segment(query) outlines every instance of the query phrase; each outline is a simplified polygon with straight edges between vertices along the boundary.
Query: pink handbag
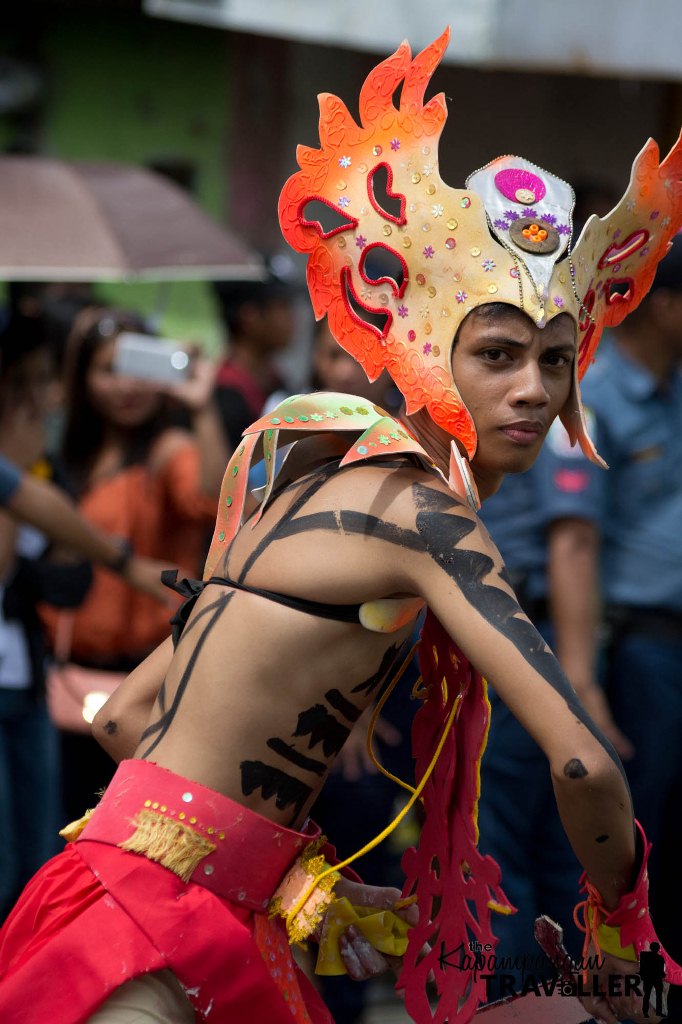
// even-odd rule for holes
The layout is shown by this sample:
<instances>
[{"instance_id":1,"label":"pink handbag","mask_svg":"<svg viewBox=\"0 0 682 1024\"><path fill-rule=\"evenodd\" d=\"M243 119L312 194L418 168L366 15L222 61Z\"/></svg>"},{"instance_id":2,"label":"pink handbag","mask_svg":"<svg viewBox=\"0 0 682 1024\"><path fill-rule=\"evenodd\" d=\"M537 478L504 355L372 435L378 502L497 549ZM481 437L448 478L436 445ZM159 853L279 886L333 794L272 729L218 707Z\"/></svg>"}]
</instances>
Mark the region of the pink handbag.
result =
<instances>
[{"instance_id":1,"label":"pink handbag","mask_svg":"<svg viewBox=\"0 0 682 1024\"><path fill-rule=\"evenodd\" d=\"M71 641L73 630L73 615L61 613L58 617L55 640L55 662L48 670L46 684L47 706L53 724L59 729L71 732L89 734L92 721L96 713L126 677L128 673L96 669L80 666L70 661Z\"/></svg>"}]
</instances>

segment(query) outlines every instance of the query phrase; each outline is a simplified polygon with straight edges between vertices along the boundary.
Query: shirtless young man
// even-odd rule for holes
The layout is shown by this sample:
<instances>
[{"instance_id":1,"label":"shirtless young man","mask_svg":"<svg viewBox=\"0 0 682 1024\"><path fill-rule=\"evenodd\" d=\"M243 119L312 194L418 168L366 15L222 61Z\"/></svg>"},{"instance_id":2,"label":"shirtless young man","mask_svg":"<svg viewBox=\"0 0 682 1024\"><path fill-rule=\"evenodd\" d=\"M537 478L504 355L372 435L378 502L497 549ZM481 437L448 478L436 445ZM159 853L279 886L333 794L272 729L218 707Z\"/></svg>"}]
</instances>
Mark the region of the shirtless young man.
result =
<instances>
[{"instance_id":1,"label":"shirtless young man","mask_svg":"<svg viewBox=\"0 0 682 1024\"><path fill-rule=\"evenodd\" d=\"M290 399L250 428L228 467L204 586L195 586L174 648L169 639L132 675L94 722L96 734L122 763L105 796L74 842L32 881L0 936L0 1015L61 1022L125 1020L290 1021L318 1024L331 1020L312 988L293 966L281 921L266 911L282 912L291 937L315 933L325 943L341 896L356 907L393 909L412 929L408 947L395 915L373 949L357 922L324 948L359 979L380 972L392 954L403 954L407 1009L419 1023L432 1019L423 989L432 970L442 1019L470 1021L481 998L481 986L445 973L424 943L472 935L493 941L488 907L507 911L495 863L476 852L476 774L486 730L485 676L547 755L562 821L587 875L586 927L605 954L599 976L635 972L638 953L656 939L646 907L646 844L635 828L627 783L617 756L586 715L557 663L515 600L498 553L475 514L475 496L492 494L504 474L530 467L553 420L559 413L587 450L592 451L580 417L576 362L589 362L610 304L592 295L585 318L586 278L564 261L557 210L569 219L573 195L564 183L516 158L504 158L473 176L467 191L449 190L435 174L436 200L427 192L432 241L399 278L369 279L360 254L355 278L342 246L338 275L320 260L308 277L317 312L325 294L332 330L371 374L386 364L408 402L402 424L348 396L322 393ZM424 703L415 720L416 776L427 814L419 851L406 856L406 906L397 891L363 886L350 877L331 882L306 814L354 723L405 655L403 648L424 605L428 608L421 653ZM406 44L372 74L360 97L365 129L381 99L394 114L382 152L402 152L389 166L386 194L403 196L402 214L387 213L369 182L373 213L363 210L363 246L388 223L410 238L404 197L417 173L407 159L418 103L447 42L444 36L411 62ZM527 206L546 196L530 221L555 243L547 279L554 305L546 314L528 250L498 243L484 215L492 176ZM331 233L306 217L307 183L297 176L286 185L279 211L287 238L316 256L318 244L339 258L337 233L358 232L358 217ZM259 508L246 495L247 466L262 449L270 467L279 438L298 441ZM606 1021L644 1020L637 998L609 993L583 998L586 1008ZM399 323L432 287L435 313L417 349L406 349ZM361 324L361 283L393 293L387 303L395 312L382 331ZM353 141L349 128L328 160L347 169L365 153L382 154L377 136ZM462 274L446 240L460 227L456 245L477 251L477 265L452 288L452 274ZM438 96L422 109L429 133L416 133L420 149L440 131L445 100ZM593 224L600 256L617 221ZM674 188L665 217L682 219ZM404 79L401 108L395 112L390 98ZM654 253L663 255L668 237L661 227ZM57 970L44 997L37 981ZM157 1018L142 1015L145 1001L156 1003ZM438 246L441 215L452 221ZM632 301L641 295L632 269ZM651 193L663 194L662 171ZM408 318L404 341L417 332ZM444 279L430 265L435 253Z\"/></svg>"}]
</instances>

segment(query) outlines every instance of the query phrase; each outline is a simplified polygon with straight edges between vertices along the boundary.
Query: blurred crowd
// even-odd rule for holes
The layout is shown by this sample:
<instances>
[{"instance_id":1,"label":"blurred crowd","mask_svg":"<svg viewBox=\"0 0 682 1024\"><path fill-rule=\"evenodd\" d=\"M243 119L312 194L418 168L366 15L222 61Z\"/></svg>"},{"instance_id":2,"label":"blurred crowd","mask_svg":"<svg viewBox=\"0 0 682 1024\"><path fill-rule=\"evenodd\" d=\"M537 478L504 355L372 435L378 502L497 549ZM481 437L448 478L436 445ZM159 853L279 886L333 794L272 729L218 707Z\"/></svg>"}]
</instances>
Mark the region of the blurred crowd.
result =
<instances>
[{"instance_id":1,"label":"blurred crowd","mask_svg":"<svg viewBox=\"0 0 682 1024\"><path fill-rule=\"evenodd\" d=\"M224 466L245 428L290 391L280 358L294 343L308 351L309 387L354 393L397 414L401 397L385 374L373 383L331 337L323 320L307 338L295 339L297 294L290 280L272 271L265 280L215 284L226 349L218 362L187 345L187 371L179 381L155 381L119 364L121 336L154 334L139 314L97 304L88 286L11 284L0 332L0 552L0 808L5 834L0 850L0 914L4 917L30 875L61 846L57 828L91 808L115 767L89 735L87 722L107 693L167 635L178 596L154 583L162 566L178 568L182 577L199 578L211 534ZM521 604L555 651L587 709L625 762L637 813L654 845L651 906L664 945L680 957L680 939L661 893L674 891L671 859L682 792L682 546L682 239L664 262L648 299L606 341L583 390L597 445L610 470L605 474L572 448L556 423L536 467L507 481L480 513L504 557ZM479 807L480 846L502 865L504 890L519 913L499 920L500 956L533 956L532 921L541 912L560 920L574 952L577 933L571 929L579 869L560 826L545 757L491 692L493 712ZM396 814L396 787L377 772L367 757L361 720L314 813L344 856L360 847ZM409 778L410 687L419 673L413 665L379 721L376 746L391 772ZM326 998L339 1024L361 1020L365 988L330 978ZM394 884L399 878L399 848L385 844L359 868L369 883ZM82 517L85 532L65 535L68 515ZM23 506L17 499L26 480L38 482ZM95 549L104 534L114 543L113 555ZM45 515L56 486L65 499ZM59 697L72 699L72 716L57 707Z\"/></svg>"}]
</instances>

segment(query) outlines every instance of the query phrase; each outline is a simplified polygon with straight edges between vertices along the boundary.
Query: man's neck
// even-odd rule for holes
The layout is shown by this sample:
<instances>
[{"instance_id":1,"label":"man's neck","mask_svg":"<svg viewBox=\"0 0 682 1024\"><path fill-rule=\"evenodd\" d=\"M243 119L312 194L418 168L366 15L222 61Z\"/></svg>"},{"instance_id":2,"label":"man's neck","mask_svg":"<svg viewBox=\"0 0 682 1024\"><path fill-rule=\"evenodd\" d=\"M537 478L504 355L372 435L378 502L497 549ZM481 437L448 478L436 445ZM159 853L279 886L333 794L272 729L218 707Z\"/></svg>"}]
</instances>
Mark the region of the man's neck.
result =
<instances>
[{"instance_id":1,"label":"man's neck","mask_svg":"<svg viewBox=\"0 0 682 1024\"><path fill-rule=\"evenodd\" d=\"M411 415L407 415L404 406L400 413L400 417L435 464L447 478L449 471L450 447L451 437L435 424L424 408Z\"/></svg>"},{"instance_id":2,"label":"man's neck","mask_svg":"<svg viewBox=\"0 0 682 1024\"><path fill-rule=\"evenodd\" d=\"M434 423L424 408L409 417L403 409L399 416L408 427L436 465L448 480L450 471L450 446L453 438ZM501 474L489 476L480 472L475 465L469 463L476 485L480 500L483 501L496 492L500 485L502 478Z\"/></svg>"}]
</instances>

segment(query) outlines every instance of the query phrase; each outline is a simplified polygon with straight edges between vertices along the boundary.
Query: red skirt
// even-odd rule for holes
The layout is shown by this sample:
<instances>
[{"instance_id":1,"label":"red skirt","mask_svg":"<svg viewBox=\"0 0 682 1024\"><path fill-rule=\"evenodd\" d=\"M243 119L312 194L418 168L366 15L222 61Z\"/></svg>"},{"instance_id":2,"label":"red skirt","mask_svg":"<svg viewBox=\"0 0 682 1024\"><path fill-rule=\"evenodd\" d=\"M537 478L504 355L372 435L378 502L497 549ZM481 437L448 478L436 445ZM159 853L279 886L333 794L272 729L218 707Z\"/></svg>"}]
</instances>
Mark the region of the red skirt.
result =
<instances>
[{"instance_id":1,"label":"red skirt","mask_svg":"<svg viewBox=\"0 0 682 1024\"><path fill-rule=\"evenodd\" d=\"M32 878L0 933L0 1020L29 1024L78 1024L85 1021L124 981L169 967L177 976L200 1019L215 1024L234 1024L234 1020L261 1020L279 1024L308 1020L312 1024L334 1024L315 990L292 960L283 927L267 918L263 904L311 837L279 827L219 794L143 761L123 761L82 837L49 862ZM128 810L155 805L192 823L206 837L216 839L215 850L201 861L189 882L145 856L119 848L121 834L133 835L136 823ZM224 895L228 878L231 898Z\"/></svg>"}]
</instances>

